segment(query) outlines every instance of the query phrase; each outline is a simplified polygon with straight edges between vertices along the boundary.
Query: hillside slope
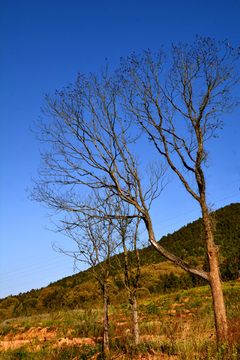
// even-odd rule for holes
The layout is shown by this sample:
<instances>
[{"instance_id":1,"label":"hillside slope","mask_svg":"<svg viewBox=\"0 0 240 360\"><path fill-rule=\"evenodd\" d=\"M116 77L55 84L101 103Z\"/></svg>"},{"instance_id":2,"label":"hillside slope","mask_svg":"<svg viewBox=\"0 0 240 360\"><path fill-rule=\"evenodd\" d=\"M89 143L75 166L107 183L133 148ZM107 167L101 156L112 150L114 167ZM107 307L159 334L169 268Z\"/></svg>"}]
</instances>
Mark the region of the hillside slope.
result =
<instances>
[{"instance_id":1,"label":"hillside slope","mask_svg":"<svg viewBox=\"0 0 240 360\"><path fill-rule=\"evenodd\" d=\"M84 271L72 276L67 277L49 285L45 288L34 290L15 296L11 296L5 299L0 299L0 319L4 320L6 318L43 313L50 310L82 308L92 306L98 306L101 302L101 292L96 281L92 277L88 271ZM150 293L167 293L179 288L185 288L185 289L205 284L203 280L195 276L188 274L170 262L165 260L152 246L148 246L140 251L141 263L142 269L141 288L139 291L139 297L149 296ZM219 258L222 280L238 279L239 275L240 265L240 203L235 203L227 206L212 213L212 222L214 229L214 234L216 243L219 247ZM161 245L171 252L196 266L207 269L207 263L204 248L202 218L188 224L172 234L165 236L160 239ZM125 302L126 298L124 287L118 276L116 274L109 279L110 303Z\"/></svg>"}]
</instances>

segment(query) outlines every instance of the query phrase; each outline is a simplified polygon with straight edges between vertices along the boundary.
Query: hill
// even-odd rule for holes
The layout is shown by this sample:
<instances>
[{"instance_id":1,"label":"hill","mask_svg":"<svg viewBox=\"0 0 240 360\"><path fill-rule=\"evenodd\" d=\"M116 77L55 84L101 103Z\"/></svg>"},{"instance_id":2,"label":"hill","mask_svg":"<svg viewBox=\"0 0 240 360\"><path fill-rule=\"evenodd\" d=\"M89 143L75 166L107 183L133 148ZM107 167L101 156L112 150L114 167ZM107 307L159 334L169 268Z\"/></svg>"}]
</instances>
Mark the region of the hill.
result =
<instances>
[{"instance_id":1,"label":"hill","mask_svg":"<svg viewBox=\"0 0 240 360\"><path fill-rule=\"evenodd\" d=\"M67 277L49 285L45 288L34 290L15 296L10 296L4 299L0 299L0 319L3 320L7 318L43 313L52 310L86 308L100 306L101 302L101 292L96 281L92 277L88 271L84 271L72 276ZM148 296L152 293L168 293L179 288L186 289L204 284L204 280L192 275L188 274L170 262L166 260L150 246L140 250L142 272L141 281L141 287L138 293L139 298ZM223 281L236 279L239 277L240 263L240 203L235 203L219 209L211 214L214 231L215 241L219 248L219 257L221 274ZM201 268L207 269L207 263L204 248L202 218L188 224L172 234L163 237L159 240L166 249L190 263ZM122 302L125 302L126 296L124 286L117 273L113 272L109 282L109 289L110 303L114 304Z\"/></svg>"}]
</instances>

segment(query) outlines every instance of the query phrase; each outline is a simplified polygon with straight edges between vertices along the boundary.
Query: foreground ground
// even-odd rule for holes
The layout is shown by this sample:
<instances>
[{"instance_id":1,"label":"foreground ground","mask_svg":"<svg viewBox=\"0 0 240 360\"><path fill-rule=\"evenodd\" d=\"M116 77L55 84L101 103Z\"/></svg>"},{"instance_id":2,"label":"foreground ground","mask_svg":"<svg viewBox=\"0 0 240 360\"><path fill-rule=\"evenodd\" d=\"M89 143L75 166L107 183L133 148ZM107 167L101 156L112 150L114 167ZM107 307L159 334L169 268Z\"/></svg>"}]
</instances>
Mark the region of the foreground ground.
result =
<instances>
[{"instance_id":1,"label":"foreground ground","mask_svg":"<svg viewBox=\"0 0 240 360\"><path fill-rule=\"evenodd\" d=\"M187 360L198 359L240 359L240 280L223 284L223 290L225 299L230 330L229 345L224 344L217 351L216 344L212 306L209 287L201 287L189 290L183 290L170 294L146 299L139 301L140 344L136 347L133 343L132 324L131 313L127 304L120 306L110 306L110 350L109 359L183 359ZM103 359L102 349L103 315L100 310L88 310L76 310L65 312L56 312L36 316L6 320L0 326L0 357L5 360L16 359L36 359L40 360L49 359L70 359L74 360L87 359Z\"/></svg>"}]
</instances>

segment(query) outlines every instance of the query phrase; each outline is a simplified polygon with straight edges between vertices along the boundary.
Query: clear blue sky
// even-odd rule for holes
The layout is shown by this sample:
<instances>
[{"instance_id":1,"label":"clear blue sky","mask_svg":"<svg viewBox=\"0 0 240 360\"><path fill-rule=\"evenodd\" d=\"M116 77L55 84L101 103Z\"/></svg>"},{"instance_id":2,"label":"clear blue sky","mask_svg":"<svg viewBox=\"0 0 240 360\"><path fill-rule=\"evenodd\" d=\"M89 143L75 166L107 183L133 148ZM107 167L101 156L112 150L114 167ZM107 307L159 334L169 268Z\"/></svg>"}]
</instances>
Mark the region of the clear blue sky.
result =
<instances>
[{"instance_id":1,"label":"clear blue sky","mask_svg":"<svg viewBox=\"0 0 240 360\"><path fill-rule=\"evenodd\" d=\"M45 217L45 210L40 204L29 201L25 189L31 185L30 178L36 176L39 159L38 145L28 127L41 115L40 108L44 98L44 93L51 93L75 81L79 72L97 71L107 58L112 69L119 67L119 59L148 48L155 52L163 43L166 51L173 42L193 42L196 34L223 40L227 38L233 48L240 46L240 28L239 24L240 2L236 0L204 0L200 1L158 0L67 0L30 0L1 0L1 139L0 143L1 155L1 206L0 210L1 228L1 238L0 269L1 273L0 298L37 288L43 287L54 281L73 274L73 264L71 259L52 251L51 242L58 241L67 249L71 240L46 230L42 227L49 224L49 219ZM215 209L240 200L240 150L239 141L240 131L240 108L235 116L224 118L226 125L220 134L220 138L211 142L212 165L208 170L208 181L209 199L214 205ZM154 226L158 238L177 229L200 216L199 209L177 181L173 181L161 197L161 207L156 203L154 209ZM239 94L240 85L235 92Z\"/></svg>"}]
</instances>

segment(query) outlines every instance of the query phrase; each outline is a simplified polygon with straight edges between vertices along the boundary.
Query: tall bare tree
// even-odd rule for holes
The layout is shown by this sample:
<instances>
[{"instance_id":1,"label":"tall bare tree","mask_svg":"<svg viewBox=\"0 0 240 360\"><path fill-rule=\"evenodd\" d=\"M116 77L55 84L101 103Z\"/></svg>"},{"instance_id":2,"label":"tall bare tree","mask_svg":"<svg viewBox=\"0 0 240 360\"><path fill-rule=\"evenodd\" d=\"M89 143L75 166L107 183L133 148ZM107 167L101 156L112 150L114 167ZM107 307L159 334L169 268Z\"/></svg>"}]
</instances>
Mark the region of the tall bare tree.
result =
<instances>
[{"instance_id":1,"label":"tall bare tree","mask_svg":"<svg viewBox=\"0 0 240 360\"><path fill-rule=\"evenodd\" d=\"M51 119L45 122L40 119L34 129L37 138L47 146L41 154L42 161L39 166L39 176L31 192L31 198L44 204L56 213L66 212L69 216L68 223L69 229L75 227L76 223L69 214L86 214L90 210L83 194L89 189L98 189L102 204L106 203L110 196L118 197L136 211L120 218L140 218L144 221L148 234L149 240L158 252L188 272L201 276L209 282L212 289L218 339L226 338L227 327L217 263L217 250L214 245L205 197L205 181L202 166L206 158L206 150L202 144L214 134L214 130L219 127L219 122L214 121L214 114L219 114L232 109L237 104L229 99L229 89L237 82L231 64L235 59L228 47L221 60L217 56L216 45L207 40L195 44L188 55L187 48L181 45L173 49L173 65L161 86L160 77L165 57L161 51L156 57L156 62L152 61L151 54L147 51L141 60L135 56L125 62L122 59L122 67L117 74L110 76L107 65L97 75L91 74L87 77L79 75L76 83L52 96L46 95L43 113ZM152 203L160 194L164 186L164 176L167 168L158 161L148 163L147 171L140 162L138 157L134 155L136 148L135 143L146 133L161 157L166 159L170 166L177 174L189 192L202 205L210 267L209 273L188 264L181 259L167 251L156 241L150 211ZM194 176L198 190L194 189L179 168L173 163L172 153L178 154L184 169ZM186 122L189 136L185 138L184 130L180 127L181 133L177 136L174 117L178 111ZM97 215L103 219L111 219L113 214ZM135 122L142 128L137 135ZM201 79L208 89L206 93L201 83ZM195 110L194 104L199 104L199 111ZM187 113L181 108L187 104ZM193 91L193 82L198 88ZM222 90L217 92L218 86Z\"/></svg>"},{"instance_id":2,"label":"tall bare tree","mask_svg":"<svg viewBox=\"0 0 240 360\"><path fill-rule=\"evenodd\" d=\"M212 293L217 334L220 341L224 341L227 336L227 323L218 262L218 248L215 244L206 195L206 178L205 171L208 164L209 155L206 144L209 139L216 137L223 124L220 118L224 114L232 112L239 104L239 98L232 97L230 91L239 81L239 77L235 69L235 62L239 57L240 51L235 52L228 42L219 42L209 38L204 39L197 37L193 45L180 44L172 47L170 55L166 55L162 50L153 56L149 50L140 56L133 54L131 58L122 61L118 73L122 91L122 100L123 110L130 120L138 124L148 137L150 142L156 150L158 155L165 158L170 167L176 174L187 191L200 204L205 232L205 240L210 270L207 277ZM162 251L157 245L156 250Z\"/></svg>"}]
</instances>

